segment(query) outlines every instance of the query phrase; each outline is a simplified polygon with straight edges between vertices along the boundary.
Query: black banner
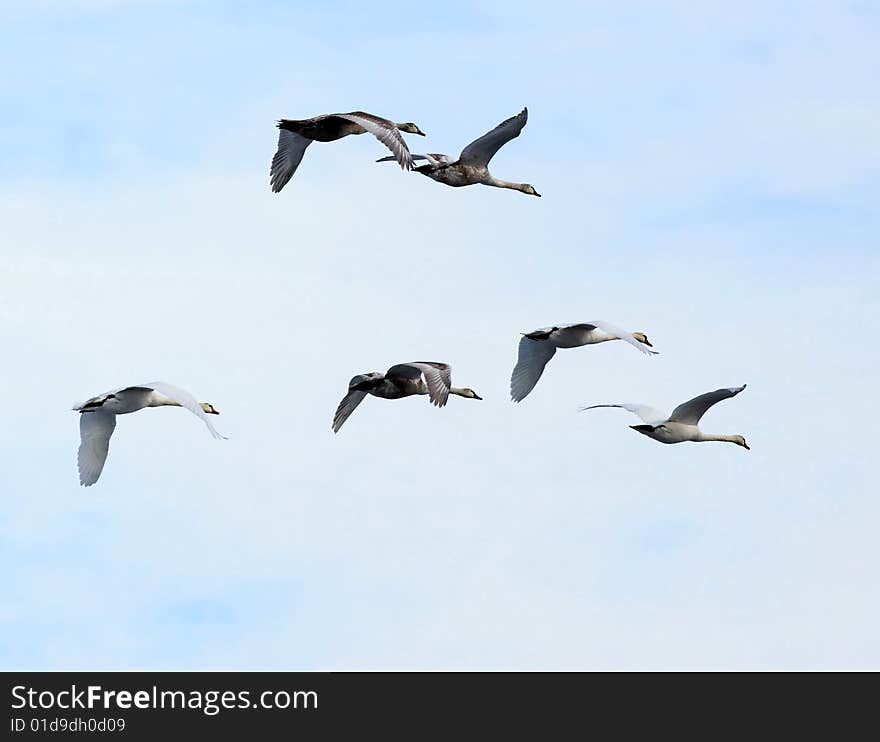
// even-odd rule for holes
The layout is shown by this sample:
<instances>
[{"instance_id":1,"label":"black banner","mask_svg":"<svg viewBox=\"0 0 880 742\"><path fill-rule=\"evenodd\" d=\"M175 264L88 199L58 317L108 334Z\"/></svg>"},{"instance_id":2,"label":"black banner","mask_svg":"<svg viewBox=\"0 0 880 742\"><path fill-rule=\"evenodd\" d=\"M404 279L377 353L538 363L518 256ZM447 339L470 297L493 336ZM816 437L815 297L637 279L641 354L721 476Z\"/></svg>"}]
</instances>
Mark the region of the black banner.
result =
<instances>
[{"instance_id":1,"label":"black banner","mask_svg":"<svg viewBox=\"0 0 880 742\"><path fill-rule=\"evenodd\" d=\"M246 740L279 739L332 739L378 732L412 740L434 737L441 731L455 739L498 739L500 734L549 739L594 736L604 739L694 729L712 738L715 726L751 733L780 721L787 732L807 720L815 730L817 709L832 710L825 695L822 706L809 704L803 693L786 701L781 695L756 693L756 675L707 679L703 676L682 674L675 678L657 675L566 673L468 673L101 672L3 673L6 712L1 739L106 739L161 740L221 738ZM834 728L840 733L846 726L838 716ZM728 693L727 684L740 687L739 693ZM824 682L810 683L817 692ZM757 685L771 680L767 675Z\"/></svg>"}]
</instances>

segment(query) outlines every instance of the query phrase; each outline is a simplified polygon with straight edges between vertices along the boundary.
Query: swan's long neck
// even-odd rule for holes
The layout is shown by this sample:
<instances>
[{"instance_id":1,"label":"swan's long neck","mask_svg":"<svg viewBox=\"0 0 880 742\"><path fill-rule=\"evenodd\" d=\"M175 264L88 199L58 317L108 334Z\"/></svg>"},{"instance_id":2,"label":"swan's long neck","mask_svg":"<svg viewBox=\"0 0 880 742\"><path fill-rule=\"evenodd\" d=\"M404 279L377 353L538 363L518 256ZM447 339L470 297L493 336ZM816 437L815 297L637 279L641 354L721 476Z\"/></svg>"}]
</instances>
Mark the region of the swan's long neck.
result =
<instances>
[{"instance_id":1,"label":"swan's long neck","mask_svg":"<svg viewBox=\"0 0 880 742\"><path fill-rule=\"evenodd\" d=\"M172 406L181 407L180 403L177 402L159 393L154 391L150 397L147 407Z\"/></svg>"},{"instance_id":2,"label":"swan's long neck","mask_svg":"<svg viewBox=\"0 0 880 742\"><path fill-rule=\"evenodd\" d=\"M516 190L525 193L529 193L527 184L524 184L500 180L490 174L480 182L485 185Z\"/></svg>"},{"instance_id":3,"label":"swan's long neck","mask_svg":"<svg viewBox=\"0 0 880 742\"><path fill-rule=\"evenodd\" d=\"M734 435L712 434L699 432L698 437L696 440L701 442L710 441L715 441L730 442L739 445L739 436Z\"/></svg>"},{"instance_id":4,"label":"swan's long neck","mask_svg":"<svg viewBox=\"0 0 880 742\"><path fill-rule=\"evenodd\" d=\"M450 387L449 393L455 395L460 396L467 397L469 396L468 391L463 388L454 387Z\"/></svg>"}]
</instances>

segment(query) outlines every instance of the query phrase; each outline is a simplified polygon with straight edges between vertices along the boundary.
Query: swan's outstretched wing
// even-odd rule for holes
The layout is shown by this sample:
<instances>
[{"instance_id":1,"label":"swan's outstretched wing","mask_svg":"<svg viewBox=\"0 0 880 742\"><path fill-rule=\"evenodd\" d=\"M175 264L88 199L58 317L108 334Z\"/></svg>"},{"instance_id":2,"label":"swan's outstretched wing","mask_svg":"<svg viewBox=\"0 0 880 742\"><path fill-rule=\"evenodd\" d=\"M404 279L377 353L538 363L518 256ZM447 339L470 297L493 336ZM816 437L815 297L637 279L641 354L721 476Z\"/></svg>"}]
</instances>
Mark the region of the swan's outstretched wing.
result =
<instances>
[{"instance_id":1,"label":"swan's outstretched wing","mask_svg":"<svg viewBox=\"0 0 880 742\"><path fill-rule=\"evenodd\" d=\"M546 365L556 352L556 346L548 340L534 340L524 336L520 339L518 354L518 360L511 377L511 399L516 402L522 401L532 390L540 379Z\"/></svg>"},{"instance_id":2,"label":"swan's outstretched wing","mask_svg":"<svg viewBox=\"0 0 880 742\"><path fill-rule=\"evenodd\" d=\"M599 408L621 408L637 415L646 423L653 425L657 425L667 421L666 416L660 411L648 405L633 403L624 403L620 404L603 404L581 407L579 411L584 411Z\"/></svg>"},{"instance_id":3,"label":"swan's outstretched wing","mask_svg":"<svg viewBox=\"0 0 880 742\"><path fill-rule=\"evenodd\" d=\"M644 344L639 341L629 332L603 320L593 320L589 323L609 334L611 334L627 342L641 351L646 354L659 354L655 351L652 351Z\"/></svg>"},{"instance_id":4,"label":"swan's outstretched wing","mask_svg":"<svg viewBox=\"0 0 880 742\"><path fill-rule=\"evenodd\" d=\"M312 140L292 131L281 129L279 133L278 147L271 164L270 171L270 182L272 192L277 193L287 184L300 164L306 149Z\"/></svg>"},{"instance_id":5,"label":"swan's outstretched wing","mask_svg":"<svg viewBox=\"0 0 880 742\"><path fill-rule=\"evenodd\" d=\"M526 107L519 114L504 121L489 132L470 143L462 151L458 160L463 164L481 167L486 166L492 158L503 145L519 135L527 120L529 114Z\"/></svg>"},{"instance_id":6,"label":"swan's outstretched wing","mask_svg":"<svg viewBox=\"0 0 880 742\"><path fill-rule=\"evenodd\" d=\"M736 388L723 388L700 395L676 407L669 418L669 422L678 422L684 424L696 425L707 410L716 403L734 396L741 392L746 385Z\"/></svg>"},{"instance_id":7,"label":"swan's outstretched wing","mask_svg":"<svg viewBox=\"0 0 880 742\"><path fill-rule=\"evenodd\" d=\"M362 401L367 396L369 387L383 379L383 375L375 372L356 375L349 381L349 391L339 404L335 413L332 426L333 432L337 433L344 423ZM366 384L363 382L371 382Z\"/></svg>"},{"instance_id":8,"label":"swan's outstretched wing","mask_svg":"<svg viewBox=\"0 0 880 742\"><path fill-rule=\"evenodd\" d=\"M103 469L108 453L110 439L116 424L116 416L102 411L80 413L80 428L81 440L78 451L78 467L80 484L87 487L96 483Z\"/></svg>"},{"instance_id":9,"label":"swan's outstretched wing","mask_svg":"<svg viewBox=\"0 0 880 742\"><path fill-rule=\"evenodd\" d=\"M367 396L367 392L358 390L351 390L343 398L338 406L333 419L332 427L333 433L338 433L339 430L356 408L363 400Z\"/></svg>"},{"instance_id":10,"label":"swan's outstretched wing","mask_svg":"<svg viewBox=\"0 0 880 742\"><path fill-rule=\"evenodd\" d=\"M163 382L149 382L151 383L139 385L139 387L149 388L171 399L200 418L206 425L214 438L221 439L226 439L226 437L220 434L214 427L209 417L195 398L185 390Z\"/></svg>"},{"instance_id":11,"label":"swan's outstretched wing","mask_svg":"<svg viewBox=\"0 0 880 742\"><path fill-rule=\"evenodd\" d=\"M446 363L420 361L394 365L386 373L386 377L392 377L404 378L414 380L424 376L431 403L439 407L446 406L451 386L451 367Z\"/></svg>"},{"instance_id":12,"label":"swan's outstretched wing","mask_svg":"<svg viewBox=\"0 0 880 742\"><path fill-rule=\"evenodd\" d=\"M370 114L358 111L354 112L334 115L360 125L368 132L372 134L390 150L402 168L406 170L412 170L412 159L408 147L396 125L389 120Z\"/></svg>"},{"instance_id":13,"label":"swan's outstretched wing","mask_svg":"<svg viewBox=\"0 0 880 742\"><path fill-rule=\"evenodd\" d=\"M426 160L431 166L436 167L450 164L454 161L450 156L438 153L428 153L424 154L412 154L411 157L413 161L420 160ZM392 156L387 156L376 160L377 163L382 162L387 162L396 161L396 157Z\"/></svg>"},{"instance_id":14,"label":"swan's outstretched wing","mask_svg":"<svg viewBox=\"0 0 880 742\"><path fill-rule=\"evenodd\" d=\"M423 362L413 362L409 364L421 370L425 378L429 391L429 398L433 404L439 407L443 406L448 402L449 391L451 387L451 367L447 364L439 362Z\"/></svg>"}]
</instances>

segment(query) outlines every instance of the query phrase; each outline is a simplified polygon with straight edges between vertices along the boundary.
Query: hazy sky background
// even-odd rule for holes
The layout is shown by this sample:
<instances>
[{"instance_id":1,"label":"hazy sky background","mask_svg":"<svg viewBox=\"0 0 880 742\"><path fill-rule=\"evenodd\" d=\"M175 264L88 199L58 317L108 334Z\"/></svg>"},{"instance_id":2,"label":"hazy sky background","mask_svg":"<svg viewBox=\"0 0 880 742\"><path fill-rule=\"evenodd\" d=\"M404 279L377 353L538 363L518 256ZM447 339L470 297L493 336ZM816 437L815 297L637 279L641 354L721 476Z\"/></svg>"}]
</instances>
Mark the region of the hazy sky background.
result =
<instances>
[{"instance_id":1,"label":"hazy sky background","mask_svg":"<svg viewBox=\"0 0 880 742\"><path fill-rule=\"evenodd\" d=\"M364 3L61 1L0 3L0 339L2 346L0 665L8 669L365 669L880 668L879 502L876 488L880 162L880 15L873 3L410 3L388 14ZM535 184L543 199L482 187L452 189L373 161L386 150L369 135L311 147L292 182L277 196L267 186L278 118L360 109L420 125L429 138L409 137L413 151L457 151L527 104L529 125L491 163L495 176ZM78 420L70 405L109 389L154 379L175 383L218 406L221 442L183 410L151 410L120 418L102 479L89 490L77 486ZM520 330L597 318L647 332L662 355L648 359L621 342L559 352L526 402L511 404L507 389ZM391 403L369 397L335 437L329 423L351 375L422 357L452 363L454 383L475 388L485 401L454 399L440 411L418 398ZM747 390L706 414L705 431L745 434L752 451L726 444L661 446L632 431L624 411L576 412L580 404L638 400L666 410L703 391L746 383Z\"/></svg>"}]
</instances>

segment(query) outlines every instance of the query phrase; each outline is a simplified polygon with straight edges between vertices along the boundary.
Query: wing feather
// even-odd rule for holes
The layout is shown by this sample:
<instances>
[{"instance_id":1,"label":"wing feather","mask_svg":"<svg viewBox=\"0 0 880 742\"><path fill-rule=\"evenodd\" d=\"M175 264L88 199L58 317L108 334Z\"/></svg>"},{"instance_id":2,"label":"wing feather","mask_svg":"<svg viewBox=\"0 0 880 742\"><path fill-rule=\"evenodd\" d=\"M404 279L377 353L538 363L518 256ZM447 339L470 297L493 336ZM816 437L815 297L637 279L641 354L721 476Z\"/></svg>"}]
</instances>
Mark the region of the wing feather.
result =
<instances>
[{"instance_id":1,"label":"wing feather","mask_svg":"<svg viewBox=\"0 0 880 742\"><path fill-rule=\"evenodd\" d=\"M423 361L398 364L389 368L386 374L387 379L395 377L413 380L424 379L428 392L430 402L439 407L446 406L451 386L451 367L446 363Z\"/></svg>"},{"instance_id":2,"label":"wing feather","mask_svg":"<svg viewBox=\"0 0 880 742\"><path fill-rule=\"evenodd\" d=\"M352 112L341 114L333 114L339 117L356 123L363 127L366 131L372 134L390 150L403 170L412 170L412 158L407 145L395 123L380 117L362 112Z\"/></svg>"},{"instance_id":3,"label":"wing feather","mask_svg":"<svg viewBox=\"0 0 880 742\"><path fill-rule=\"evenodd\" d=\"M271 164L270 171L270 183L272 192L276 193L280 192L293 176L303 158L306 148L311 144L312 140L292 131L281 129L279 133L278 147Z\"/></svg>"},{"instance_id":4,"label":"wing feather","mask_svg":"<svg viewBox=\"0 0 880 742\"><path fill-rule=\"evenodd\" d=\"M542 375L546 365L556 352L556 346L548 340L533 340L525 336L520 339L518 354L518 360L512 373L510 391L512 401L521 402L533 389Z\"/></svg>"},{"instance_id":5,"label":"wing feather","mask_svg":"<svg viewBox=\"0 0 880 742\"><path fill-rule=\"evenodd\" d=\"M459 163L481 167L487 165L492 158L502 146L514 138L518 137L528 118L528 111L525 107L520 113L506 120L487 133L467 145L460 154Z\"/></svg>"},{"instance_id":6,"label":"wing feather","mask_svg":"<svg viewBox=\"0 0 880 742\"><path fill-rule=\"evenodd\" d=\"M400 365L417 369L424 378L427 386L431 403L439 407L443 407L447 404L451 382L451 367L447 364L439 362L419 361Z\"/></svg>"},{"instance_id":7,"label":"wing feather","mask_svg":"<svg viewBox=\"0 0 880 742\"><path fill-rule=\"evenodd\" d=\"M351 390L343 398L338 406L333 419L332 428L334 433L338 433L339 430L348 418L367 395L366 391Z\"/></svg>"},{"instance_id":8,"label":"wing feather","mask_svg":"<svg viewBox=\"0 0 880 742\"><path fill-rule=\"evenodd\" d=\"M425 160L433 167L437 167L452 164L453 160L450 156L444 154L434 153L428 153L424 154L411 154L412 161L421 160ZM386 156L376 160L376 162L389 162L396 161L397 158L393 156Z\"/></svg>"},{"instance_id":9,"label":"wing feather","mask_svg":"<svg viewBox=\"0 0 880 742\"><path fill-rule=\"evenodd\" d=\"M697 425L701 418L710 407L719 402L737 395L744 389L746 385L736 388L724 388L703 394L677 406L669 417L669 421L685 424Z\"/></svg>"},{"instance_id":10,"label":"wing feather","mask_svg":"<svg viewBox=\"0 0 880 742\"><path fill-rule=\"evenodd\" d=\"M581 407L579 411L583 411L600 408L622 408L640 417L644 422L652 425L656 425L668 421L664 413L648 405L636 403L622 403L620 404L603 404Z\"/></svg>"},{"instance_id":11,"label":"wing feather","mask_svg":"<svg viewBox=\"0 0 880 742\"><path fill-rule=\"evenodd\" d=\"M78 451L78 468L80 484L87 487L96 483L103 469L109 450L109 442L116 425L116 415L99 411L80 413L80 431L81 439Z\"/></svg>"}]
</instances>

